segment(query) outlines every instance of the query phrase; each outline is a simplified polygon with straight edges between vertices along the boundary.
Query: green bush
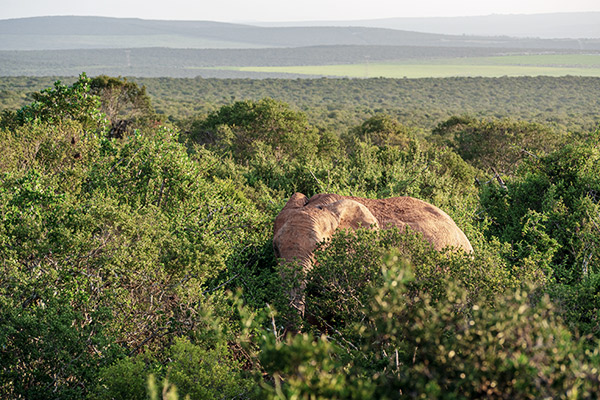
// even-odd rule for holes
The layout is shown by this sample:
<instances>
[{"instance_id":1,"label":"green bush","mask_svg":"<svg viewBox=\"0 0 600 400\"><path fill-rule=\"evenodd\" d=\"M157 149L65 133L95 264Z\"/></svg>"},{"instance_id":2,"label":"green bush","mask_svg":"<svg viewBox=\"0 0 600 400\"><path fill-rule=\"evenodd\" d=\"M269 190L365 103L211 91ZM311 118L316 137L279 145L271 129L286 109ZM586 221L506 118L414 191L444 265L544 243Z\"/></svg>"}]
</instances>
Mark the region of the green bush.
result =
<instances>
[{"instance_id":1,"label":"green bush","mask_svg":"<svg viewBox=\"0 0 600 400\"><path fill-rule=\"evenodd\" d=\"M130 134L136 129L153 126L156 126L159 120L152 106L150 98L146 92L145 86L140 87L135 82L129 81L125 78L117 78L101 75L93 78L89 83L90 87L90 93L98 97L100 104L99 110L105 115L111 127L109 132L109 136L114 137L122 137L126 134Z\"/></svg>"},{"instance_id":2,"label":"green bush","mask_svg":"<svg viewBox=\"0 0 600 400\"><path fill-rule=\"evenodd\" d=\"M251 101L242 101L221 107L218 111L208 115L206 119L198 122L191 127L191 137L198 142L209 145L214 148L220 149L233 156L237 161L243 163L254 155L259 144L267 146L269 152L275 154L278 160L293 158L303 158L310 157L316 153L319 143L319 136L317 130L308 123L306 117L303 113L292 110L287 104L267 98L255 102Z\"/></svg>"},{"instance_id":3,"label":"green bush","mask_svg":"<svg viewBox=\"0 0 600 400\"><path fill-rule=\"evenodd\" d=\"M565 142L565 135L539 123L532 123L507 119L501 119L478 120L468 117L453 117L438 125L433 131L435 141L449 143L462 158L476 167L486 170L494 168L503 173L513 173L522 160L540 154L544 154L555 150Z\"/></svg>"},{"instance_id":4,"label":"green bush","mask_svg":"<svg viewBox=\"0 0 600 400\"><path fill-rule=\"evenodd\" d=\"M450 281L434 297L430 292L414 289L419 280L408 263L397 256L389 256L384 267L380 284L373 286L371 299L363 310L364 318L355 324L357 341L350 345L345 341L324 336L317 338L307 335L291 337L279 342L276 336L265 331L260 360L274 382L264 388L269 398L390 398L494 398L503 399L526 398L595 398L600 388L600 354L598 349L590 350L562 324L547 296L541 296L535 290L529 294L521 289L511 289L482 301L476 295L473 299L468 290Z\"/></svg>"},{"instance_id":5,"label":"green bush","mask_svg":"<svg viewBox=\"0 0 600 400\"><path fill-rule=\"evenodd\" d=\"M481 203L491 223L487 232L488 237L497 237L503 242L513 243L517 250L516 259L533 258L538 259L550 276L559 283L574 284L590 274L599 272L600 248L599 244L600 211L597 194L600 193L600 171L598 165L600 154L596 147L585 143L577 145L569 145L546 156L530 161L523 166L518 175L506 181L506 189L496 185L488 185L482 190Z\"/></svg>"},{"instance_id":6,"label":"green bush","mask_svg":"<svg viewBox=\"0 0 600 400\"><path fill-rule=\"evenodd\" d=\"M590 335L596 339L600 337L600 274L595 273L575 284L570 285L564 284L557 284L549 288L549 293L565 321L573 331L578 333L583 336Z\"/></svg>"},{"instance_id":7,"label":"green bush","mask_svg":"<svg viewBox=\"0 0 600 400\"><path fill-rule=\"evenodd\" d=\"M435 300L425 293L414 298L406 283L409 274L393 264L385 274L386 278L369 310L372 323L363 328L367 341L363 351L370 351L378 358L387 361L387 367L379 374L381 396L395 397L399 393L408 397L481 398L592 398L600 391L599 351L587 352L578 338L574 338L556 315L549 299L545 296L537 303L532 303L532 298L523 290L509 291L504 295L498 295L493 304L467 302L467 291L449 282L442 297ZM376 343L374 350L369 343Z\"/></svg>"},{"instance_id":8,"label":"green bush","mask_svg":"<svg viewBox=\"0 0 600 400\"><path fill-rule=\"evenodd\" d=\"M123 350L107 328L111 321L111 313L105 308L91 309L86 306L90 295L79 285L85 285L85 280L78 277L68 277L65 271L47 271L44 264L34 267L36 277L28 279L5 262L0 277L0 373L0 396L6 398L46 399L50 398L79 399L93 386L100 369L120 356ZM68 278L70 283L57 291L57 282Z\"/></svg>"},{"instance_id":9,"label":"green bush","mask_svg":"<svg viewBox=\"0 0 600 400\"><path fill-rule=\"evenodd\" d=\"M134 357L127 357L102 370L99 375L100 382L91 395L90 399L122 399L141 400L149 398L146 383L151 375L160 381L169 382L165 386L174 385L179 398L202 399L216 399L251 398L253 390L253 380L244 376L239 361L235 360L230 352L226 347L204 348L191 342L187 339L179 338L169 347L164 361L159 361L150 354L144 354Z\"/></svg>"},{"instance_id":10,"label":"green bush","mask_svg":"<svg viewBox=\"0 0 600 400\"><path fill-rule=\"evenodd\" d=\"M315 251L315 264L307 276L306 300L307 314L316 321L316 326L331 335L339 334L354 342L348 335L352 335L353 325L369 318L364 309L372 298L372 291L383 283L381 271L384 266L384 256L391 251L395 251L415 266L415 280L408 285L414 294L425 293L435 299L442 296L449 281L455 282L465 288L470 302L477 299L491 303L500 294L527 284L545 284L545 274L533 263L523 263L517 268L510 268L499 253L502 249L498 244L480 248L471 256L461 252L439 252L413 231L390 230L361 230L354 232L337 232L330 241L325 243Z\"/></svg>"},{"instance_id":11,"label":"green bush","mask_svg":"<svg viewBox=\"0 0 600 400\"><path fill-rule=\"evenodd\" d=\"M269 376L271 382L263 384L260 398L275 399L367 399L374 398L375 387L368 378L351 375L349 369L350 365L341 348L331 342L324 336L316 338L309 334L287 336L282 342L273 335L266 334L263 338L260 354L261 365Z\"/></svg>"},{"instance_id":12,"label":"green bush","mask_svg":"<svg viewBox=\"0 0 600 400\"><path fill-rule=\"evenodd\" d=\"M403 150L416 146L416 136L413 131L388 115L384 114L378 114L368 119L359 126L352 128L348 133L346 140L351 146L355 139L365 142L369 142L377 146L382 147L389 146L398 147Z\"/></svg>"},{"instance_id":13,"label":"green bush","mask_svg":"<svg viewBox=\"0 0 600 400\"><path fill-rule=\"evenodd\" d=\"M0 140L6 156L0 163L0 256L1 263L0 298L2 305L2 344L12 354L2 359L0 370L4 374L0 384L3 396L81 398L88 393L100 368L115 359L112 349L126 348L129 353L135 354L145 348L156 356L176 337L192 336L202 321L198 313L198 303L213 291L214 280L231 265L230 258L247 248L264 244L268 215L256 208L233 180L212 176L210 166L217 157L205 152L191 158L175 131L164 128L131 134L120 141L82 130L82 122L63 115L61 120L36 121L0 131ZM207 353L218 365L222 359ZM23 383L18 382L18 374L23 374Z\"/></svg>"},{"instance_id":14,"label":"green bush","mask_svg":"<svg viewBox=\"0 0 600 400\"><path fill-rule=\"evenodd\" d=\"M4 113L1 127L13 128L20 125L35 123L57 124L66 121L76 121L80 123L85 131L103 130L105 126L105 116L100 110L100 101L98 97L91 93L91 79L83 73L76 82L69 86L63 85L60 81L56 81L53 88L49 88L32 94L34 102L23 107L14 113Z\"/></svg>"}]
</instances>

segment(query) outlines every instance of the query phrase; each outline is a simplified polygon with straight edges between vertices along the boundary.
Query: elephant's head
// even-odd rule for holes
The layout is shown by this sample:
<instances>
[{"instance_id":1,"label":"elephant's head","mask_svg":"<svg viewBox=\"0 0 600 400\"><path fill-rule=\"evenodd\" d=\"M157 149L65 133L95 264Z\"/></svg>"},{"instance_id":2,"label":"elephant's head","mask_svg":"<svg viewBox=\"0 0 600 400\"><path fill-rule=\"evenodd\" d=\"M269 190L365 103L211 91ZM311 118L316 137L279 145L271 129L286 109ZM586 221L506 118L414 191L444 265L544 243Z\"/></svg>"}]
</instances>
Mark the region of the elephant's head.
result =
<instances>
[{"instance_id":1,"label":"elephant's head","mask_svg":"<svg viewBox=\"0 0 600 400\"><path fill-rule=\"evenodd\" d=\"M330 238L337 229L350 229L378 227L377 219L365 206L353 200L347 199L341 199L325 204L321 201L310 202L306 196L300 193L296 193L290 199L275 220L273 245L276 256L288 263L296 261L304 272L308 272L312 266L313 258L313 252L319 243ZM291 304L303 314L304 310L304 282L300 282L290 293Z\"/></svg>"}]
</instances>

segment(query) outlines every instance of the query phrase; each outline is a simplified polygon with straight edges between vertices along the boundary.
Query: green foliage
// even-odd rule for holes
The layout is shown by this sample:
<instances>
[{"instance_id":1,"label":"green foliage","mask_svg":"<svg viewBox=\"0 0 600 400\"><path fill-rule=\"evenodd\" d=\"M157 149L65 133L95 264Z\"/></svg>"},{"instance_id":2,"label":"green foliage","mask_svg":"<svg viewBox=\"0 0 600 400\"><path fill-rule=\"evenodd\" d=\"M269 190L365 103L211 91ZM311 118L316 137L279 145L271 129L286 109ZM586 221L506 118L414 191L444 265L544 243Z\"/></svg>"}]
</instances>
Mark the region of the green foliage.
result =
<instances>
[{"instance_id":1,"label":"green foliage","mask_svg":"<svg viewBox=\"0 0 600 400\"><path fill-rule=\"evenodd\" d=\"M182 398L201 399L241 398L249 398L252 391L252 380L243 376L239 360L235 360L227 347L206 348L192 343L187 339L179 338L167 349L166 361L161 363L150 354L143 354L138 356L125 358L102 370L100 374L100 383L92 395L91 399L147 399L147 393L146 382L150 379L159 379L163 381L163 387L167 392L169 387L176 388L176 394ZM150 395L153 390L149 389Z\"/></svg>"},{"instance_id":2,"label":"green foliage","mask_svg":"<svg viewBox=\"0 0 600 400\"><path fill-rule=\"evenodd\" d=\"M433 132L435 136L439 136L440 140L448 142L464 160L481 169L496 169L504 173L513 173L520 161L526 158L547 153L558 148L565 140L564 136L544 125L506 119L476 120L469 117L454 117L438 125Z\"/></svg>"},{"instance_id":3,"label":"green foliage","mask_svg":"<svg viewBox=\"0 0 600 400\"><path fill-rule=\"evenodd\" d=\"M99 372L97 377L98 381L97 385L87 397L94 400L109 399L119 399L142 400L147 399L146 390L146 382L155 366L150 363L142 357L125 357L104 368Z\"/></svg>"},{"instance_id":4,"label":"green foliage","mask_svg":"<svg viewBox=\"0 0 600 400\"><path fill-rule=\"evenodd\" d=\"M564 319L571 329L583 335L590 335L594 338L600 337L600 274L596 273L591 273L588 278L574 284L559 284L549 288L550 295Z\"/></svg>"},{"instance_id":5,"label":"green foliage","mask_svg":"<svg viewBox=\"0 0 600 400\"><path fill-rule=\"evenodd\" d=\"M268 388L267 392L271 398L400 398L533 398L593 398L600 388L600 356L597 349L590 351L573 337L557 316L547 296L538 301L520 289L507 291L483 302L469 298L467 290L447 281L441 293L434 297L426 292L415 292L413 287L421 279L414 277L407 263L394 256L387 259L380 284L374 287L373 299L364 307L366 318L356 324L357 337L362 341L355 347L341 341L334 343L323 336L319 340L307 335L291 337L280 343L273 337L266 339L261 349L262 363L274 380L274 388Z\"/></svg>"},{"instance_id":6,"label":"green foliage","mask_svg":"<svg viewBox=\"0 0 600 400\"><path fill-rule=\"evenodd\" d=\"M294 108L276 100L239 101L223 106L209 95L190 109L209 116L198 115L186 133L158 125L144 87L122 78L99 77L89 81L83 74L71 87L60 84L34 95L36 101L17 112L3 114L0 132L0 370L0 396L8 398L323 398L472 397L519 398L592 398L598 389L599 286L598 247L599 205L597 134L581 136L590 139L552 151L564 139L549 128L521 122L455 117L439 125L433 138L424 138L420 113L386 109L392 82L401 98L412 84L442 93L450 81L391 82L387 80L351 81L286 81L298 93L330 89L322 99L324 111L309 107ZM448 212L471 240L476 253L437 252L417 235L396 230L340 232L318 249L313 269L307 276L307 320L296 324L308 333L284 337L285 327L301 318L290 308L286 284L272 250L272 220L295 191L311 195L322 192L378 198L407 195L427 200ZM377 87L381 107L349 111L338 89L351 88L351 98L369 98ZM473 166L510 169L504 185L473 185L481 171ZM448 118L428 97L416 97L428 120ZM125 135L106 135L104 112L111 121L134 121ZM457 80L468 93L474 83L492 92L498 87L479 80ZM216 88L248 86L249 82L213 82ZM252 82L258 94L277 82ZM521 85L548 84L545 80L531 79ZM211 83L195 79L196 87ZM514 152L524 148L535 156ZM403 262L387 257L391 251ZM522 290L535 284L527 296Z\"/></svg>"},{"instance_id":7,"label":"green foliage","mask_svg":"<svg viewBox=\"0 0 600 400\"><path fill-rule=\"evenodd\" d=\"M183 312L182 305L193 306L202 286L226 267L226 260L239 249L263 236L264 217L226 181L212 182L203 177L201 166L188 159L182 146L167 134L153 139L139 135L119 143L106 139L100 151L99 159L89 167L88 174L84 175L75 192L58 192L46 188L54 186L52 179L31 170L22 179L5 175L3 186L3 223L1 256L6 260L31 264L42 262L57 263L53 268L61 268L80 273L84 271L95 299L98 303L118 301L127 304L138 304L139 308L131 317L115 312L115 327L132 346L148 337L157 337L156 330L178 330L172 319ZM153 296L171 300L152 304ZM140 287L152 288L140 292Z\"/></svg>"},{"instance_id":8,"label":"green foliage","mask_svg":"<svg viewBox=\"0 0 600 400\"><path fill-rule=\"evenodd\" d=\"M162 389L161 394L162 396L162 400L178 400L177 388L169 383L168 379L165 378L162 383ZM159 392L157 384L156 386L156 381L153 375L148 376L148 394L151 400L159 400ZM185 398L188 399L188 397Z\"/></svg>"},{"instance_id":9,"label":"green foliage","mask_svg":"<svg viewBox=\"0 0 600 400\"><path fill-rule=\"evenodd\" d=\"M158 119L151 103L151 99L146 92L146 88L124 78L117 78L101 75L92 79L89 83L91 88L90 92L98 97L101 105L100 110L107 118L111 125L111 130L108 134L113 137L121 137L126 133L130 133L135 129L154 124L155 126Z\"/></svg>"},{"instance_id":10,"label":"green foliage","mask_svg":"<svg viewBox=\"0 0 600 400\"><path fill-rule=\"evenodd\" d=\"M416 146L415 134L408 128L389 115L383 114L378 114L368 119L361 125L350 130L348 135L351 141L356 138L362 141L366 141L380 147L387 146L396 146L405 149Z\"/></svg>"},{"instance_id":11,"label":"green foliage","mask_svg":"<svg viewBox=\"0 0 600 400\"><path fill-rule=\"evenodd\" d=\"M307 122L305 114L291 110L287 104L266 98L256 102L250 101L236 102L229 106L223 106L216 112L211 114L204 120L192 127L192 138L202 143L210 144L231 154L238 161L244 161L256 154L257 146L264 145L269 153L274 153L278 161L285 157L298 157L305 158L312 155L316 152L319 141L318 132Z\"/></svg>"},{"instance_id":12,"label":"green foliage","mask_svg":"<svg viewBox=\"0 0 600 400\"><path fill-rule=\"evenodd\" d=\"M518 250L517 258L537 257L549 274L560 283L572 284L584 278L591 273L598 273L598 229L600 225L597 193L600 193L598 162L600 155L597 148L586 144L568 145L557 151L541 158L528 161L518 176L507 180L506 189L495 185L487 185L482 192L481 202L492 222L487 235L498 237L502 242L513 242Z\"/></svg>"},{"instance_id":13,"label":"green foliage","mask_svg":"<svg viewBox=\"0 0 600 400\"><path fill-rule=\"evenodd\" d=\"M348 365L340 348L326 339L326 337L316 338L309 334L287 336L284 341L280 341L272 335L264 334L260 355L261 364L265 370L273 379L273 386L264 385L260 398L277 399L286 399L290 398L305 399L363 399L372 398L374 389L368 380L357 379L348 373Z\"/></svg>"},{"instance_id":14,"label":"green foliage","mask_svg":"<svg viewBox=\"0 0 600 400\"><path fill-rule=\"evenodd\" d=\"M168 378L178 388L178 392L182 395L188 395L192 398L212 399L246 397L250 389L250 381L242 378L239 371L240 365L231 356L226 349L205 350L184 340L179 340L170 349L172 361L169 365Z\"/></svg>"},{"instance_id":15,"label":"green foliage","mask_svg":"<svg viewBox=\"0 0 600 400\"><path fill-rule=\"evenodd\" d=\"M385 282L376 294L370 310L372 325L364 330L369 345L373 339L382 338L376 345L375 357L387 362L387 366L380 375L382 395L392 396L397 392L409 397L417 397L423 394L430 397L461 398L588 398L599 391L598 352L587 352L583 346L572 338L569 332L556 316L549 300L546 296L537 304L532 304L526 292L509 290L505 295L498 296L492 305L477 303L469 305L465 291L449 282L443 296L435 300L426 294L413 298L406 284L407 274L393 265L385 274Z\"/></svg>"},{"instance_id":16,"label":"green foliage","mask_svg":"<svg viewBox=\"0 0 600 400\"><path fill-rule=\"evenodd\" d=\"M102 308L88 309L89 295L84 288L85 280L80 276L71 276L70 272L48 268L45 263L29 266L30 273L25 272L5 259L0 277L0 363L0 394L5 398L46 399L50 397L65 399L80 399L93 384L101 367L111 362L122 353L121 346L117 344L107 328L111 318L109 310ZM61 291L56 290L61 285Z\"/></svg>"},{"instance_id":17,"label":"green foliage","mask_svg":"<svg viewBox=\"0 0 600 400\"><path fill-rule=\"evenodd\" d=\"M383 283L382 269L385 265L385 255L392 251L396 252L413 265L416 279L408 285L413 294L426 293L434 299L442 296L449 280L464 287L470 301L476 300L491 302L498 295L526 284L545 284L545 275L535 263L523 263L517 268L510 268L498 253L498 247L491 244L478 249L473 256L460 252L438 252L419 235L410 230L404 231L390 229L381 231L361 230L354 232L337 232L330 241L324 244L315 252L316 263L307 276L306 302L307 312L316 323L316 327L333 336L342 335L345 341L357 341L353 336L354 324L367 320L366 307L372 299L372 291Z\"/></svg>"},{"instance_id":18,"label":"green foliage","mask_svg":"<svg viewBox=\"0 0 600 400\"><path fill-rule=\"evenodd\" d=\"M92 131L103 128L104 116L99 109L100 102L97 96L93 95L90 91L91 80L83 73L76 82L69 86L63 85L60 81L56 81L53 88L45 89L32 95L34 102L29 105L23 107L13 115L5 115L2 120L2 126L15 127L13 126L28 124L33 122L55 124L65 121L72 120L81 123L83 130Z\"/></svg>"},{"instance_id":19,"label":"green foliage","mask_svg":"<svg viewBox=\"0 0 600 400\"><path fill-rule=\"evenodd\" d=\"M98 135L83 133L81 124L74 121L64 121L60 123L54 124L40 123L15 127L13 130L0 130L0 147L5 150L0 161L0 173L5 172L21 176L29 171L36 171L43 175L54 176L54 183L59 191L65 190L71 192L76 192L80 186L81 180L90 166L90 162L97 157L101 141Z\"/></svg>"},{"instance_id":20,"label":"green foliage","mask_svg":"<svg viewBox=\"0 0 600 400\"><path fill-rule=\"evenodd\" d=\"M496 185L489 185L482 191L481 202L490 221L486 234L488 238L497 238L504 243L513 243L514 253L506 259L511 263L523 261L539 265L554 284L547 289L566 321L573 331L599 336L600 324L598 317L597 276L599 272L599 241L600 212L597 193L600 189L598 178L598 149L593 138L589 144L585 142L575 145L568 145L544 157L528 161L519 171L518 175L506 181L506 190Z\"/></svg>"},{"instance_id":21,"label":"green foliage","mask_svg":"<svg viewBox=\"0 0 600 400\"><path fill-rule=\"evenodd\" d=\"M115 350L123 346L133 355L145 347L157 352L175 336L189 336L204 323L196 308L208 291L207 287L227 266L227 260L242 249L262 243L267 219L230 180L217 178L207 174L215 158L211 154L198 155L192 160L174 131L163 128L117 140L81 132L81 122L67 120L57 122L35 122L1 131L0 139L6 155L0 166L0 256L3 274L0 283L0 299L3 305L2 343L12 356L3 359L2 396L23 395L29 398L47 397L49 388L60 398L81 398L88 393L100 368L115 358ZM209 352L206 357L213 357L207 367L216 374L222 359ZM22 385L17 378L20 373L24 379ZM222 374L229 377L232 371L228 370Z\"/></svg>"}]
</instances>

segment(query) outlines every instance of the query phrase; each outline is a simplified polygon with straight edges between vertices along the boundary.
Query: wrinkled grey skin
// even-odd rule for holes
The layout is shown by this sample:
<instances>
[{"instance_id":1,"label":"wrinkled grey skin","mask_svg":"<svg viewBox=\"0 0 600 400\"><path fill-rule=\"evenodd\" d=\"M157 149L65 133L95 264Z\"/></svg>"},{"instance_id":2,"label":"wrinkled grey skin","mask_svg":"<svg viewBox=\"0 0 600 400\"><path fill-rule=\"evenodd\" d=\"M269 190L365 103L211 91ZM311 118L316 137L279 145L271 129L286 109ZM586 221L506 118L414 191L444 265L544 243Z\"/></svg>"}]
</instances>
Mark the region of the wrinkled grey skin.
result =
<instances>
[{"instance_id":1,"label":"wrinkled grey skin","mask_svg":"<svg viewBox=\"0 0 600 400\"><path fill-rule=\"evenodd\" d=\"M313 253L317 244L330 238L337 229L357 229L361 227L373 229L395 227L403 229L407 226L420 233L438 250L451 247L471 253L473 249L465 235L445 212L430 204L410 197L400 197L378 200L367 199L329 194L318 194L309 199L301 193L295 193L275 219L273 245L276 256L286 264L296 262L305 273L311 270L313 259ZM289 294L291 305L304 315L304 295L305 283L301 281L298 286L292 288ZM284 269L284 278L289 278L286 274L294 273Z\"/></svg>"}]
</instances>

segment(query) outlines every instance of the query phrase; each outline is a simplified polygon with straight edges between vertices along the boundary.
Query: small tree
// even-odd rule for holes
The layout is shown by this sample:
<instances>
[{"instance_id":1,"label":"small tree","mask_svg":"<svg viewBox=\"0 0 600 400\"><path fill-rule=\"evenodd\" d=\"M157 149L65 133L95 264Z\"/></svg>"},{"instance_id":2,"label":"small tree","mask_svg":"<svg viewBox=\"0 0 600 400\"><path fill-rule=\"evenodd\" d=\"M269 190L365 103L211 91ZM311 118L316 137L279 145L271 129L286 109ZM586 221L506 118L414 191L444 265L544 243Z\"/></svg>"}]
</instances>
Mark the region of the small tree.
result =
<instances>
[{"instance_id":1,"label":"small tree","mask_svg":"<svg viewBox=\"0 0 600 400\"><path fill-rule=\"evenodd\" d=\"M152 106L150 97L147 95L145 86L140 87L134 82L129 81L125 78L118 78L101 75L90 80L91 93L98 96L101 103L100 109L107 117L111 125L111 130L109 134L112 137L121 137L128 131L137 126L142 126L156 120L157 117Z\"/></svg>"},{"instance_id":2,"label":"small tree","mask_svg":"<svg viewBox=\"0 0 600 400\"><path fill-rule=\"evenodd\" d=\"M541 124L518 121L507 119L476 120L468 117L453 117L447 121L440 124L433 130L434 136L438 136L438 141L445 141L453 147L464 160L479 168L486 169L494 168L503 173L514 173L520 161L533 155L544 154L557 149L560 144L564 142L564 135L551 129L547 126Z\"/></svg>"},{"instance_id":3,"label":"small tree","mask_svg":"<svg viewBox=\"0 0 600 400\"><path fill-rule=\"evenodd\" d=\"M378 114L368 119L359 126L350 130L349 139L356 138L362 141L368 141L375 145L380 147L387 146L396 146L404 150L407 150L412 147L416 146L416 139L413 131L390 116L385 114Z\"/></svg>"},{"instance_id":4,"label":"small tree","mask_svg":"<svg viewBox=\"0 0 600 400\"><path fill-rule=\"evenodd\" d=\"M244 161L253 157L263 144L280 159L288 156L304 158L316 154L319 143L319 136L317 130L309 124L305 114L293 110L286 104L269 98L265 98L259 101L241 101L223 107L216 112L209 115L205 120L193 125L191 133L193 139L199 142L232 154L237 161Z\"/></svg>"},{"instance_id":5,"label":"small tree","mask_svg":"<svg viewBox=\"0 0 600 400\"><path fill-rule=\"evenodd\" d=\"M104 129L105 116L100 110L100 99L91 92L91 81L83 72L72 86L63 85L60 81L56 81L53 88L49 88L33 94L34 102L22 108L15 113L10 115L4 114L1 125L8 127L30 123L41 123L56 124L66 120L74 120L80 122L85 130Z\"/></svg>"}]
</instances>

